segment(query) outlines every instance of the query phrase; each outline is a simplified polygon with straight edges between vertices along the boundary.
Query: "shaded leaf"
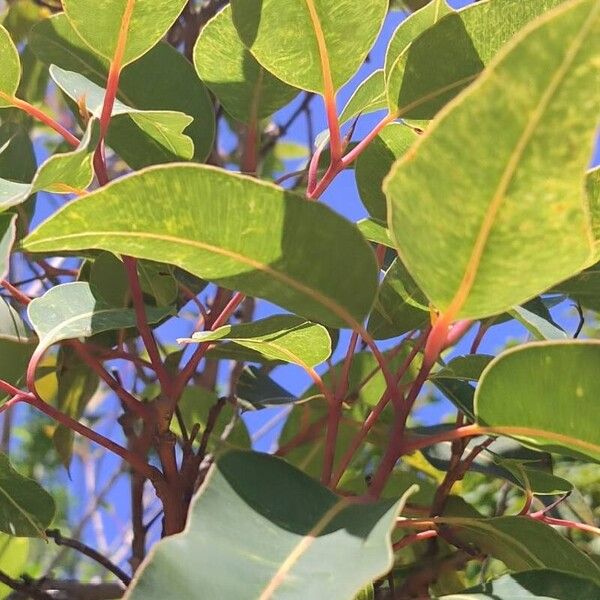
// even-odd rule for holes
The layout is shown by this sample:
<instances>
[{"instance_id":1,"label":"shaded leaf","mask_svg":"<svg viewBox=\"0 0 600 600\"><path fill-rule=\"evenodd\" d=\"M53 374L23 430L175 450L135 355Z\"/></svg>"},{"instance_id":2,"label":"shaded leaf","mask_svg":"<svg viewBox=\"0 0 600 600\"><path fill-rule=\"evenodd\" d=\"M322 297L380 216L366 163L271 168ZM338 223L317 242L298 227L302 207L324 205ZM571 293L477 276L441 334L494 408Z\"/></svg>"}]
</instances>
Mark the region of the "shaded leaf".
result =
<instances>
[{"instance_id":1,"label":"shaded leaf","mask_svg":"<svg viewBox=\"0 0 600 600\"><path fill-rule=\"evenodd\" d=\"M284 388L278 384L270 377L251 365L244 368L238 380L236 388L236 394L237 400L246 408L248 404L251 409L260 409L272 406L276 406L290 404L299 400Z\"/></svg>"},{"instance_id":2,"label":"shaded leaf","mask_svg":"<svg viewBox=\"0 0 600 600\"><path fill-rule=\"evenodd\" d=\"M65 207L30 235L23 245L29 251L77 250L95 248L176 265L198 276L223 286L268 299L304 317L333 326L345 325L361 320L369 310L376 290L377 267L372 250L354 226L322 205L308 202L275 186L246 177L199 165L177 165L152 168L119 180ZM354 258L350 264L346 259L349 254Z\"/></svg>"}]
</instances>

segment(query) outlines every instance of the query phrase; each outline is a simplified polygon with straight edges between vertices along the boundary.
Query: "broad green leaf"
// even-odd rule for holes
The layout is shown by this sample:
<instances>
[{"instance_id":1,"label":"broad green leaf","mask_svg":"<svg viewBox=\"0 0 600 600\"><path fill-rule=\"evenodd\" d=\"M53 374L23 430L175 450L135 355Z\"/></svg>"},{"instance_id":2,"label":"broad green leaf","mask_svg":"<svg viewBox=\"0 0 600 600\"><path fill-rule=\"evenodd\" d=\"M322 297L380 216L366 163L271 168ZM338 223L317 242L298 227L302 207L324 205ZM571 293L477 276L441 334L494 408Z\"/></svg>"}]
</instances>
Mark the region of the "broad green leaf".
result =
<instances>
[{"instance_id":1,"label":"broad green leaf","mask_svg":"<svg viewBox=\"0 0 600 600\"><path fill-rule=\"evenodd\" d=\"M513 574L507 574L497 579L457 594L453 594L442 597L438 600L580 600L600 597L600 586L592 580L574 574L562 572L562 568L557 570L541 569L535 569Z\"/></svg>"},{"instance_id":2,"label":"broad green leaf","mask_svg":"<svg viewBox=\"0 0 600 600\"><path fill-rule=\"evenodd\" d=\"M302 2L291 2L287 0L232 0L232 6L234 23L243 42L261 64L277 77L295 87L322 94L327 92L327 80L330 76L335 91L350 79L362 64L378 35L387 10L388 0L371 0L367 3L358 3L351 0L306 0Z\"/></svg>"},{"instance_id":3,"label":"broad green leaf","mask_svg":"<svg viewBox=\"0 0 600 600\"><path fill-rule=\"evenodd\" d=\"M592 0L573 0L544 16L515 39L470 89L436 120L408 154L395 165L384 187L388 200L389 231L409 272L437 309L453 318L481 318L508 310L581 269L590 258L592 243L588 216L584 204L582 182L597 122L597 108L600 103L600 87L596 85L600 52L600 5ZM479 141L476 154L471 151L474 134ZM473 133L472 124L477 122L477 133Z\"/></svg>"},{"instance_id":4,"label":"broad green leaf","mask_svg":"<svg viewBox=\"0 0 600 600\"><path fill-rule=\"evenodd\" d=\"M192 338L182 338L178 342L201 343L222 340L227 340L241 346L249 348L263 355L269 360L277 360L297 364L304 367L314 367L326 360L331 355L331 341L327 329L321 325L315 324L295 316L289 315L276 315L255 322L235 325L226 325L213 331L202 331L194 333Z\"/></svg>"},{"instance_id":5,"label":"broad green leaf","mask_svg":"<svg viewBox=\"0 0 600 600\"><path fill-rule=\"evenodd\" d=\"M592 579L596 582L600 582L600 567L574 545L551 527L524 516L507 516L485 519L477 519L444 517L441 521L450 526L453 535L463 543L470 545L482 553L490 555L504 562L509 569L521 571L531 569L554 569Z\"/></svg>"},{"instance_id":6,"label":"broad green leaf","mask_svg":"<svg viewBox=\"0 0 600 600\"><path fill-rule=\"evenodd\" d=\"M593 341L549 341L522 345L504 352L490 363L479 382L475 397L475 410L479 424L500 430L526 443L552 452L600 460L600 433L597 426L600 415L600 407L597 400L600 389L600 383L597 374L600 357L600 343Z\"/></svg>"},{"instance_id":7,"label":"broad green leaf","mask_svg":"<svg viewBox=\"0 0 600 600\"><path fill-rule=\"evenodd\" d=\"M368 76L364 81L359 84L339 116L340 123L344 123L360 115L382 110L387 107L387 100L385 90L385 86L384 73L382 69L378 69Z\"/></svg>"},{"instance_id":8,"label":"broad green leaf","mask_svg":"<svg viewBox=\"0 0 600 600\"><path fill-rule=\"evenodd\" d=\"M44 531L51 523L55 513L55 505L51 496L38 484L33 480L19 474L11 465L6 455L0 453L0 531L16 537L45 537Z\"/></svg>"},{"instance_id":9,"label":"broad green leaf","mask_svg":"<svg viewBox=\"0 0 600 600\"><path fill-rule=\"evenodd\" d=\"M196 76L193 67L181 53L165 43L159 43L140 59L126 67L121 74L117 98L130 107L140 110L167 110L180 112L193 117L193 121L185 130L185 134L191 138L194 144L194 158L202 162L211 151L215 128L213 107L206 88ZM108 61L94 54L77 35L64 14L58 14L42 22L33 28L29 45L39 59L49 66L54 64L65 70L76 72L101 87L107 83ZM129 119L117 119L111 126L108 137L111 147L134 168L172 161L178 159L165 147L157 144Z\"/></svg>"},{"instance_id":10,"label":"broad green leaf","mask_svg":"<svg viewBox=\"0 0 600 600\"><path fill-rule=\"evenodd\" d=\"M28 237L24 245L27 250L35 252L78 250L95 248L176 265L202 278L245 293L268 299L301 316L333 326L342 326L362 320L370 309L376 290L377 267L372 250L355 227L321 204L307 202L302 198L270 184L210 167L197 165L176 165L151 168L117 181L65 207Z\"/></svg>"},{"instance_id":11,"label":"broad green leaf","mask_svg":"<svg viewBox=\"0 0 600 600\"><path fill-rule=\"evenodd\" d=\"M17 538L4 534L0 535L0 570L10 577L17 578L24 572L28 557L29 551L29 540L26 538ZM14 590L4 584L0 584L0 599L5 600Z\"/></svg>"},{"instance_id":12,"label":"broad green leaf","mask_svg":"<svg viewBox=\"0 0 600 600\"><path fill-rule=\"evenodd\" d=\"M397 59L413 40L426 30L434 25L443 17L452 12L451 7L447 4L446 0L433 0L425 6L401 22L390 39L386 52L384 70L384 80L388 79Z\"/></svg>"},{"instance_id":13,"label":"broad green leaf","mask_svg":"<svg viewBox=\"0 0 600 600\"><path fill-rule=\"evenodd\" d=\"M430 323L430 314L427 304L427 300L400 260L396 259L389 268L380 286L376 300L368 322L368 330L375 339L386 339L404 334L414 329L421 329Z\"/></svg>"},{"instance_id":14,"label":"broad green leaf","mask_svg":"<svg viewBox=\"0 0 600 600\"><path fill-rule=\"evenodd\" d=\"M207 444L207 451L213 455L228 449L249 449L251 445L249 433L235 406L227 401L219 411L215 424ZM189 432L195 424L199 424L200 428L196 443L201 439L208 423L210 413L218 401L217 395L213 392L199 386L188 386L184 391L178 405L184 422ZM182 435L177 418L171 421L171 430L178 435Z\"/></svg>"},{"instance_id":15,"label":"broad green leaf","mask_svg":"<svg viewBox=\"0 0 600 600\"><path fill-rule=\"evenodd\" d=\"M377 220L386 222L387 218L386 198L382 190L383 181L396 161L405 154L418 138L412 129L402 124L394 123L384 128L380 133L369 145L358 158L355 165L356 181L360 197L370 216Z\"/></svg>"},{"instance_id":16,"label":"broad green leaf","mask_svg":"<svg viewBox=\"0 0 600 600\"><path fill-rule=\"evenodd\" d=\"M14 97L18 88L21 76L21 66L18 52L7 30L0 24L0 63L2 67L0 74L0 108L12 107L11 97Z\"/></svg>"},{"instance_id":17,"label":"broad green leaf","mask_svg":"<svg viewBox=\"0 0 600 600\"><path fill-rule=\"evenodd\" d=\"M125 21L127 25L122 65L126 65L139 58L157 44L180 14L185 4L185 0L105 0L100 4L92 0L63 0L63 8L73 27L89 47L105 59L112 60L117 50L120 32Z\"/></svg>"},{"instance_id":18,"label":"broad green leaf","mask_svg":"<svg viewBox=\"0 0 600 600\"><path fill-rule=\"evenodd\" d=\"M39 337L38 353L59 341L73 338L88 337L104 331L136 327L135 310L111 306L95 296L87 282L75 282L58 285L52 288L42 296L33 300L28 307L28 317ZM146 314L149 323L155 323L167 317L171 312L170 308L160 308L146 307Z\"/></svg>"},{"instance_id":19,"label":"broad green leaf","mask_svg":"<svg viewBox=\"0 0 600 600\"><path fill-rule=\"evenodd\" d=\"M547 320L521 306L510 309L509 314L522 324L533 335L535 339L542 340L554 340L567 339L567 334L556 324Z\"/></svg>"},{"instance_id":20,"label":"broad green leaf","mask_svg":"<svg viewBox=\"0 0 600 600\"><path fill-rule=\"evenodd\" d=\"M33 146L30 138L26 129L15 123L9 122L0 125L0 177L7 179L13 182L27 183L31 182L35 174L37 167ZM0 191L0 199L4 196Z\"/></svg>"},{"instance_id":21,"label":"broad green leaf","mask_svg":"<svg viewBox=\"0 0 600 600\"><path fill-rule=\"evenodd\" d=\"M356 224L358 228L367 240L383 245L390 248L394 248L388 232L386 225L380 222L370 218L359 220Z\"/></svg>"},{"instance_id":22,"label":"broad green leaf","mask_svg":"<svg viewBox=\"0 0 600 600\"><path fill-rule=\"evenodd\" d=\"M217 14L203 28L194 49L194 62L198 75L213 92L232 117L244 123L251 123L269 116L290 102L297 95L298 90L280 81L260 65L240 40L232 20L231 6L227 6Z\"/></svg>"},{"instance_id":23,"label":"broad green leaf","mask_svg":"<svg viewBox=\"0 0 600 600\"><path fill-rule=\"evenodd\" d=\"M11 251L15 240L16 232L16 224L17 215L11 214L0 214L0 279L5 278L8 272Z\"/></svg>"},{"instance_id":24,"label":"broad green leaf","mask_svg":"<svg viewBox=\"0 0 600 600\"><path fill-rule=\"evenodd\" d=\"M368 504L359 504L337 496L282 460L264 454L230 451L217 461L191 507L189 524L184 534L159 542L150 553L125 596L128 600L161 600L168 597L190 598L199 596L227 600L243 598L263 598L329 600L353 598L368 583L387 572L392 565L390 533L402 502L390 500ZM203 564L203 569L192 568L196 564Z\"/></svg>"},{"instance_id":25,"label":"broad green leaf","mask_svg":"<svg viewBox=\"0 0 600 600\"><path fill-rule=\"evenodd\" d=\"M468 354L470 355L458 356L454 358L438 371L434 373L430 379L454 379L464 381L478 381L482 373L494 357L486 354Z\"/></svg>"},{"instance_id":26,"label":"broad green leaf","mask_svg":"<svg viewBox=\"0 0 600 600\"><path fill-rule=\"evenodd\" d=\"M598 246L600 242L600 165L588 172L586 183L586 189L589 203L593 234L596 241L596 252L599 252Z\"/></svg>"},{"instance_id":27,"label":"broad green leaf","mask_svg":"<svg viewBox=\"0 0 600 600\"><path fill-rule=\"evenodd\" d=\"M479 2L444 17L420 35L392 62L395 52L389 52L386 61L386 78L389 110L401 117L413 119L431 119L451 99L473 82L499 51L521 28L549 9L559 5L563 0L537 0L533 3L520 0L494 0L489 2ZM423 12L433 21L433 15L429 14L431 4ZM404 44L408 37L401 40Z\"/></svg>"},{"instance_id":28,"label":"broad green leaf","mask_svg":"<svg viewBox=\"0 0 600 600\"><path fill-rule=\"evenodd\" d=\"M509 471L514 477L519 487L524 490L529 491L536 495L563 495L573 492L573 485L568 481L562 478L546 472L530 468L519 459L502 459L498 458L497 462L500 467Z\"/></svg>"},{"instance_id":29,"label":"broad green leaf","mask_svg":"<svg viewBox=\"0 0 600 600\"><path fill-rule=\"evenodd\" d=\"M278 384L270 377L259 369L253 366L248 366L243 369L236 386L236 396L237 400L243 407L252 410L260 409L272 406L287 405L294 403L298 400L294 395Z\"/></svg>"},{"instance_id":30,"label":"broad green leaf","mask_svg":"<svg viewBox=\"0 0 600 600\"><path fill-rule=\"evenodd\" d=\"M153 140L155 144L163 148L170 154L176 157L189 159L194 155L193 141L183 132L193 120L190 116L174 111L148 111L135 109L116 99L112 113L115 121L124 120L133 125ZM73 101L77 102L83 99L87 110L97 119L101 116L105 90L76 72L66 71L53 64L50 68L50 75L57 84Z\"/></svg>"}]
</instances>

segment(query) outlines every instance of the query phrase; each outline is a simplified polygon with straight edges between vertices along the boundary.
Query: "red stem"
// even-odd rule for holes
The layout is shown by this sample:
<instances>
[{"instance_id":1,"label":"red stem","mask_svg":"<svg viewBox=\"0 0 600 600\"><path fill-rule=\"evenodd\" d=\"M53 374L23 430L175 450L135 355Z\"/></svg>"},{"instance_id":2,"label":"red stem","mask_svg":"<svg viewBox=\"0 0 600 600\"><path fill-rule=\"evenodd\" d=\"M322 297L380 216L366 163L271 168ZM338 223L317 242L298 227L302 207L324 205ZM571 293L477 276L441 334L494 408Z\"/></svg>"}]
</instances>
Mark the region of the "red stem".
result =
<instances>
[{"instance_id":1,"label":"red stem","mask_svg":"<svg viewBox=\"0 0 600 600\"><path fill-rule=\"evenodd\" d=\"M431 529L424 531L420 532L409 535L403 538L398 542L393 545L393 550L398 551L416 542L437 537L439 531Z\"/></svg>"}]
</instances>

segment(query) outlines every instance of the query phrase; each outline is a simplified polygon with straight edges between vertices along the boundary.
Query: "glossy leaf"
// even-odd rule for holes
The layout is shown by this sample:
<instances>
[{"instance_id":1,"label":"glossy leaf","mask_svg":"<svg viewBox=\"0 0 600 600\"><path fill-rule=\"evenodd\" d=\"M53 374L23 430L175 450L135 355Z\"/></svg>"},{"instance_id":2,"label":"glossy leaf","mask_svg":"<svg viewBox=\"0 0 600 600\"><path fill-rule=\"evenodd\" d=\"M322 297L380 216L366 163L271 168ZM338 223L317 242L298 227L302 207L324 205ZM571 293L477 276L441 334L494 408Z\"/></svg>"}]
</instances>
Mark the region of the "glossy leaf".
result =
<instances>
[{"instance_id":1,"label":"glossy leaf","mask_svg":"<svg viewBox=\"0 0 600 600\"><path fill-rule=\"evenodd\" d=\"M387 271L381 284L375 304L368 323L368 330L375 339L385 339L398 336L415 329L421 329L429 324L431 318L427 304L427 300L399 259L396 259Z\"/></svg>"},{"instance_id":2,"label":"glossy leaf","mask_svg":"<svg viewBox=\"0 0 600 600\"><path fill-rule=\"evenodd\" d=\"M147 111L135 109L117 100L114 105L112 113L116 123L119 119L127 121L129 127L133 125L173 156L190 159L194 154L193 141L183 132L192 121L192 117L175 111ZM50 68L50 75L57 84L73 101L77 102L83 99L87 110L97 119L101 116L105 90L87 79L76 72L66 71L52 64Z\"/></svg>"},{"instance_id":3,"label":"glossy leaf","mask_svg":"<svg viewBox=\"0 0 600 600\"><path fill-rule=\"evenodd\" d=\"M569 2L548 14L515 39L472 87L429 128L409 154L394 167L385 185L391 234L409 272L437 309L454 317L477 318L497 314L534 296L581 269L591 254L592 240L582 190L582 181L595 131L600 89L595 83L600 47L600 5L590 0ZM469 125L476 122L479 145L475 154L469 149L473 133ZM510 120L498 119L498 114L511 114ZM574 104L581 106L577 112L570 109ZM565 155L566 146L576 148ZM417 211L414 199L419 198Z\"/></svg>"},{"instance_id":4,"label":"glossy leaf","mask_svg":"<svg viewBox=\"0 0 600 600\"><path fill-rule=\"evenodd\" d=\"M269 360L277 360L309 367L314 367L326 360L331 355L331 342L327 329L322 326L291 315L277 315L253 322L234 325L225 325L213 331L202 331L194 333L192 338L182 338L178 342L197 343L203 343L212 341L227 340L241 346L249 348L263 355Z\"/></svg>"},{"instance_id":5,"label":"glossy leaf","mask_svg":"<svg viewBox=\"0 0 600 600\"><path fill-rule=\"evenodd\" d=\"M39 252L96 248L177 265L198 276L223 286L268 299L304 317L333 326L341 326L361 320L369 310L375 293L377 269L373 253L356 228L324 206L303 199L274 186L208 167L179 165L152 168L120 180L64 208L29 236L24 243L26 250ZM354 258L351 264L344 257L349 254Z\"/></svg>"},{"instance_id":6,"label":"glossy leaf","mask_svg":"<svg viewBox=\"0 0 600 600\"><path fill-rule=\"evenodd\" d=\"M600 435L596 425L600 416L600 407L596 400L600 391L600 382L597 376L597 368L600 357L600 344L593 341L554 341L527 344L504 352L490 363L479 382L475 398L475 410L478 422L482 425L501 429L529 444L554 452L600 460Z\"/></svg>"},{"instance_id":7,"label":"glossy leaf","mask_svg":"<svg viewBox=\"0 0 600 600\"><path fill-rule=\"evenodd\" d=\"M249 123L269 116L290 102L297 95L298 90L282 82L262 67L240 40L232 20L231 6L227 6L217 14L203 28L194 49L194 63L199 76L217 97L227 111L236 119L244 123Z\"/></svg>"},{"instance_id":8,"label":"glossy leaf","mask_svg":"<svg viewBox=\"0 0 600 600\"><path fill-rule=\"evenodd\" d=\"M45 537L44 531L51 523L55 513L55 505L51 496L38 484L33 480L19 474L11 465L6 455L0 453L0 531L16 537Z\"/></svg>"},{"instance_id":9,"label":"glossy leaf","mask_svg":"<svg viewBox=\"0 0 600 600\"><path fill-rule=\"evenodd\" d=\"M387 571L392 563L390 532L402 503L396 501L360 504L337 496L282 460L266 455L233 451L221 456L192 505L189 525L182 535L167 539L157 544L140 570L125 597L131 600L151 600L169 597L194 597L200 589L205 596L231 600L242 597L327 600L351 598L370 582ZM199 560L205 568L189 568ZM231 577L232 568L238 576Z\"/></svg>"},{"instance_id":10,"label":"glossy leaf","mask_svg":"<svg viewBox=\"0 0 600 600\"><path fill-rule=\"evenodd\" d=\"M21 76L21 66L18 52L7 30L0 24L0 64L2 64L2 70L0 74L0 108L12 107L10 98L14 97L18 88Z\"/></svg>"},{"instance_id":11,"label":"glossy leaf","mask_svg":"<svg viewBox=\"0 0 600 600\"><path fill-rule=\"evenodd\" d=\"M38 352L61 340L91 336L104 331L128 328L136 326L135 310L112 306L95 297L88 283L76 282L58 285L52 288L42 296L33 300L28 307L28 317L39 337ZM149 323L156 323L170 314L170 308L160 308L146 307L146 314Z\"/></svg>"},{"instance_id":12,"label":"glossy leaf","mask_svg":"<svg viewBox=\"0 0 600 600\"><path fill-rule=\"evenodd\" d=\"M600 586L592 580L576 575L562 572L562 570L534 569L519 573L507 574L497 579L459 593L441 597L440 600L579 600L600 597Z\"/></svg>"},{"instance_id":13,"label":"glossy leaf","mask_svg":"<svg viewBox=\"0 0 600 600\"><path fill-rule=\"evenodd\" d=\"M418 37L392 62L395 52L389 52L386 61L387 92L389 109L403 118L418 119L431 119L446 103L474 81L504 45L528 23L548 10L560 4L562 0L537 0L533 3L520 0L494 0L490 2L476 3L462 10L445 16ZM432 21L433 17L428 6L422 12ZM402 44L411 36L402 37Z\"/></svg>"},{"instance_id":14,"label":"glossy leaf","mask_svg":"<svg viewBox=\"0 0 600 600\"><path fill-rule=\"evenodd\" d=\"M505 563L509 569L516 570L539 569L543 568L554 569L580 576L588 577L600 583L600 567L585 554L550 526L523 516L506 516L486 519L470 519L444 517L443 521L451 527L453 535L460 541L485 554L489 554Z\"/></svg>"},{"instance_id":15,"label":"glossy leaf","mask_svg":"<svg viewBox=\"0 0 600 600\"><path fill-rule=\"evenodd\" d=\"M402 124L397 123L386 126L358 158L355 167L356 181L361 200L372 218L385 222L387 218L386 198L382 189L383 181L396 161L406 153L418 137L413 130Z\"/></svg>"},{"instance_id":16,"label":"glossy leaf","mask_svg":"<svg viewBox=\"0 0 600 600\"><path fill-rule=\"evenodd\" d=\"M327 89L326 78L330 75L333 86L337 91L356 72L365 59L381 28L387 10L388 0L371 0L367 3L357 3L351 0L309 0L305 2L290 2L286 0L264 0L258 3L253 0L232 0L234 23L243 42L262 65L280 79L295 87L323 94Z\"/></svg>"},{"instance_id":17,"label":"glossy leaf","mask_svg":"<svg viewBox=\"0 0 600 600\"><path fill-rule=\"evenodd\" d=\"M184 56L166 43L159 43L146 54L123 70L119 82L118 99L130 107L140 110L167 110L180 112L193 117L193 121L184 131L192 140L194 145L194 159L203 161L211 150L215 128L213 107L206 88L195 75L194 68ZM54 64L65 70L76 72L101 87L107 83L108 61L94 54L75 32L65 15L61 13L43 21L34 27L31 34L29 45L39 59L49 66ZM116 119L111 125L108 137L111 147L134 168L172 161L178 159L166 147L158 145L142 131L130 119Z\"/></svg>"},{"instance_id":18,"label":"glossy leaf","mask_svg":"<svg viewBox=\"0 0 600 600\"><path fill-rule=\"evenodd\" d=\"M67 17L81 38L98 54L111 61L116 53L122 23L128 19L123 56L123 65L132 62L147 52L158 43L182 11L186 0L106 0L100 5L92 0L64 0L62 4Z\"/></svg>"}]
</instances>

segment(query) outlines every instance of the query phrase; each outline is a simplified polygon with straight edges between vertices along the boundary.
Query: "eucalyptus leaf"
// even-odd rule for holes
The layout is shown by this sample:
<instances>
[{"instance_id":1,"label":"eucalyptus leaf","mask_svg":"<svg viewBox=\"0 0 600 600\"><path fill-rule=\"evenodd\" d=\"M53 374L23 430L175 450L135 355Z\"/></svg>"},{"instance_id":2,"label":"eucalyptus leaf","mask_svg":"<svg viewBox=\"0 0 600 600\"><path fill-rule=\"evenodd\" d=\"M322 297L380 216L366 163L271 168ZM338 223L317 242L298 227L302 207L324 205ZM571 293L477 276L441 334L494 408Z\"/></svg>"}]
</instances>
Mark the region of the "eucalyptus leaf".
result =
<instances>
[{"instance_id":1,"label":"eucalyptus leaf","mask_svg":"<svg viewBox=\"0 0 600 600\"><path fill-rule=\"evenodd\" d=\"M0 108L5 108L13 106L11 100L15 95L17 91L21 77L21 66L18 52L7 30L0 24L0 64L2 64L2 70L0 76Z\"/></svg>"}]
</instances>

